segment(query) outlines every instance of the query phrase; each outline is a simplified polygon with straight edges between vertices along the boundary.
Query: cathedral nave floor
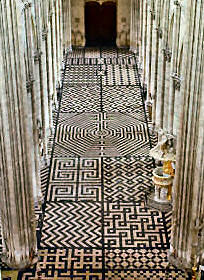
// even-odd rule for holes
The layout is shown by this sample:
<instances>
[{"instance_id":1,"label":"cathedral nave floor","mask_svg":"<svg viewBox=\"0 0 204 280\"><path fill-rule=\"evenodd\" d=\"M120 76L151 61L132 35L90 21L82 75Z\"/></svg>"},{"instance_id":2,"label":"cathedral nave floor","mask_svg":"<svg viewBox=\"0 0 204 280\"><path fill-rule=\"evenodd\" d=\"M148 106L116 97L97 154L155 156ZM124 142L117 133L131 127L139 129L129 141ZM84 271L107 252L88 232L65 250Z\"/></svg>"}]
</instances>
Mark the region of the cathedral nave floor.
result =
<instances>
[{"instance_id":1,"label":"cathedral nave floor","mask_svg":"<svg viewBox=\"0 0 204 280\"><path fill-rule=\"evenodd\" d=\"M51 166L42 170L43 190L45 201L43 212L37 211L39 217L38 224L38 232L39 262L32 268L19 274L19 279L56 279L99 280L186 279L183 272L168 265L167 255L169 246L169 237L171 213L165 213L145 207L145 198L153 189L151 178L154 164L149 155L150 146L156 139L150 138L136 61L136 57L125 49L76 49L66 56L66 64L63 76L63 88L59 108L54 117L56 124L53 146L51 153Z\"/></svg>"}]
</instances>

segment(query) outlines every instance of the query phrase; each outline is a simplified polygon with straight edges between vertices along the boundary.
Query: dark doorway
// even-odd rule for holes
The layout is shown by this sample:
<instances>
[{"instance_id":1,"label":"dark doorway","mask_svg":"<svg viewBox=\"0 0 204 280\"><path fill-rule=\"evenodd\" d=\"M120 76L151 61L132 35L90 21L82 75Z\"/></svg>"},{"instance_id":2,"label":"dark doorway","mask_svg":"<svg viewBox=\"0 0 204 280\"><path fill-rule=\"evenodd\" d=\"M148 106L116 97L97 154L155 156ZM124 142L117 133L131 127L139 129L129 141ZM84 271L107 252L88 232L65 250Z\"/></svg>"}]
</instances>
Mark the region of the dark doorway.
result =
<instances>
[{"instance_id":1,"label":"dark doorway","mask_svg":"<svg viewBox=\"0 0 204 280\"><path fill-rule=\"evenodd\" d=\"M94 1L90 1L92 2L87 2L85 6L85 30L86 42L86 46L115 46L116 44L116 3L109 1L111 2L106 2L101 5Z\"/></svg>"}]
</instances>

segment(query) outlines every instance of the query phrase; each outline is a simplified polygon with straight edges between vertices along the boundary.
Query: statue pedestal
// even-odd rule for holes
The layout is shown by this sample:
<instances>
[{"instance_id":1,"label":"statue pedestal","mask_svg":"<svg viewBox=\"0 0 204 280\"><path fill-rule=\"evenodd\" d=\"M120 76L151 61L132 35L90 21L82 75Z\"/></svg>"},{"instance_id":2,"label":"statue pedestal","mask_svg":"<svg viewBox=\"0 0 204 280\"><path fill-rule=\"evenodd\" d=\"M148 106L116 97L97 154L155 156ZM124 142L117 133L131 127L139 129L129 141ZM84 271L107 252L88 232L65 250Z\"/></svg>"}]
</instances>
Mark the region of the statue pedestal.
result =
<instances>
[{"instance_id":1,"label":"statue pedestal","mask_svg":"<svg viewBox=\"0 0 204 280\"><path fill-rule=\"evenodd\" d=\"M155 187L155 191L147 198L147 206L157 209L161 211L166 212L170 211L172 209L171 202L171 194L172 190L173 178L171 175L165 174L163 172L163 167L159 167L153 170L153 177L152 179Z\"/></svg>"}]
</instances>

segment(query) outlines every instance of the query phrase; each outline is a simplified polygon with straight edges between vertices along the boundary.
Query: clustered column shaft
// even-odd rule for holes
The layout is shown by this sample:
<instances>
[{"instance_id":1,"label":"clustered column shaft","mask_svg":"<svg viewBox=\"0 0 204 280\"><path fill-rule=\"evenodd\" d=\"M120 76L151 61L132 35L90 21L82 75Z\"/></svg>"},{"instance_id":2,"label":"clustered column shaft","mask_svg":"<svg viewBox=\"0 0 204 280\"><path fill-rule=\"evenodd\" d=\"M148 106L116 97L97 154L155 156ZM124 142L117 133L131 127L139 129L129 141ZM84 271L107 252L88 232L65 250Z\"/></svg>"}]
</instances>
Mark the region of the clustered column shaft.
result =
<instances>
[{"instance_id":1,"label":"clustered column shaft","mask_svg":"<svg viewBox=\"0 0 204 280\"><path fill-rule=\"evenodd\" d=\"M3 0L0 3L0 71L1 75L0 100L0 153L1 157L0 164L0 179L1 213L3 240L3 259L10 267L19 269L29 266L34 262L37 251L36 246L36 235L34 206L41 205L43 200L40 183L40 166L49 163L48 140L53 130L52 111L57 105L57 94L56 87L60 85L63 50L62 0L53 0L49 2L42 0L17 0L13 1Z\"/></svg>"},{"instance_id":2,"label":"clustered column shaft","mask_svg":"<svg viewBox=\"0 0 204 280\"><path fill-rule=\"evenodd\" d=\"M203 264L204 260L204 198L204 186L203 181L204 175L203 152L204 136L203 101L204 97L203 80L203 65L204 19L203 0L197 0L171 1L163 0L152 0L148 1L140 1L143 13L138 18L132 19L132 22L139 21L143 35L138 44L143 46L139 50L139 62L143 69L142 76L144 87L147 87L147 102L152 104L152 113L151 117L153 129L161 135L165 135L170 139L174 139L173 143L177 142L176 153L176 172L173 190L173 227L171 239L171 254L170 259L175 265L187 268L190 268L198 263ZM131 2L132 16L136 14L134 11L134 1ZM130 27L135 35L134 26Z\"/></svg>"}]
</instances>

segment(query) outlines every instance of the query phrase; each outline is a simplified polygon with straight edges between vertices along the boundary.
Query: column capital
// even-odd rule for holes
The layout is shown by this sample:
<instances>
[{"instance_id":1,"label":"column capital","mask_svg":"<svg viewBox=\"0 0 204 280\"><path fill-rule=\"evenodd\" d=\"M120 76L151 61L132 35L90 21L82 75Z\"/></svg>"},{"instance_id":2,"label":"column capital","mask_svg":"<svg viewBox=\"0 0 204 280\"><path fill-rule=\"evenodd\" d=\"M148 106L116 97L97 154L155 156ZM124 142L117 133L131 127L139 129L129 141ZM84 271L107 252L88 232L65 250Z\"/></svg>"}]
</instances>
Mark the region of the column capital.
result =
<instances>
[{"instance_id":1,"label":"column capital","mask_svg":"<svg viewBox=\"0 0 204 280\"><path fill-rule=\"evenodd\" d=\"M153 19L154 21L156 17L156 13L151 7L149 11Z\"/></svg>"},{"instance_id":2,"label":"column capital","mask_svg":"<svg viewBox=\"0 0 204 280\"><path fill-rule=\"evenodd\" d=\"M164 48L166 49L162 49L164 56L164 57L167 62L171 62L172 53L170 49L168 48Z\"/></svg>"},{"instance_id":3,"label":"column capital","mask_svg":"<svg viewBox=\"0 0 204 280\"><path fill-rule=\"evenodd\" d=\"M24 6L24 10L30 8L32 5L32 1L28 0L27 1L23 1Z\"/></svg>"},{"instance_id":4,"label":"column capital","mask_svg":"<svg viewBox=\"0 0 204 280\"><path fill-rule=\"evenodd\" d=\"M29 78L30 79L26 81L26 84L27 92L31 92L33 85L34 81L35 81L33 77L32 76Z\"/></svg>"},{"instance_id":5,"label":"column capital","mask_svg":"<svg viewBox=\"0 0 204 280\"><path fill-rule=\"evenodd\" d=\"M174 81L174 85L176 90L180 90L182 79L181 77L178 73L174 72L173 73L172 72L170 76Z\"/></svg>"},{"instance_id":6,"label":"column capital","mask_svg":"<svg viewBox=\"0 0 204 280\"><path fill-rule=\"evenodd\" d=\"M162 28L158 26L158 27L155 28L155 29L158 34L160 39L162 38L162 34L163 34Z\"/></svg>"},{"instance_id":7,"label":"column capital","mask_svg":"<svg viewBox=\"0 0 204 280\"><path fill-rule=\"evenodd\" d=\"M176 0L174 1L174 5L175 5L179 7L183 6L182 5L181 2L182 1Z\"/></svg>"},{"instance_id":8,"label":"column capital","mask_svg":"<svg viewBox=\"0 0 204 280\"><path fill-rule=\"evenodd\" d=\"M41 51L37 50L34 52L34 60L36 63L40 61L42 53Z\"/></svg>"},{"instance_id":9,"label":"column capital","mask_svg":"<svg viewBox=\"0 0 204 280\"><path fill-rule=\"evenodd\" d=\"M47 38L48 34L48 31L45 27L42 31L42 39L44 42Z\"/></svg>"}]
</instances>

